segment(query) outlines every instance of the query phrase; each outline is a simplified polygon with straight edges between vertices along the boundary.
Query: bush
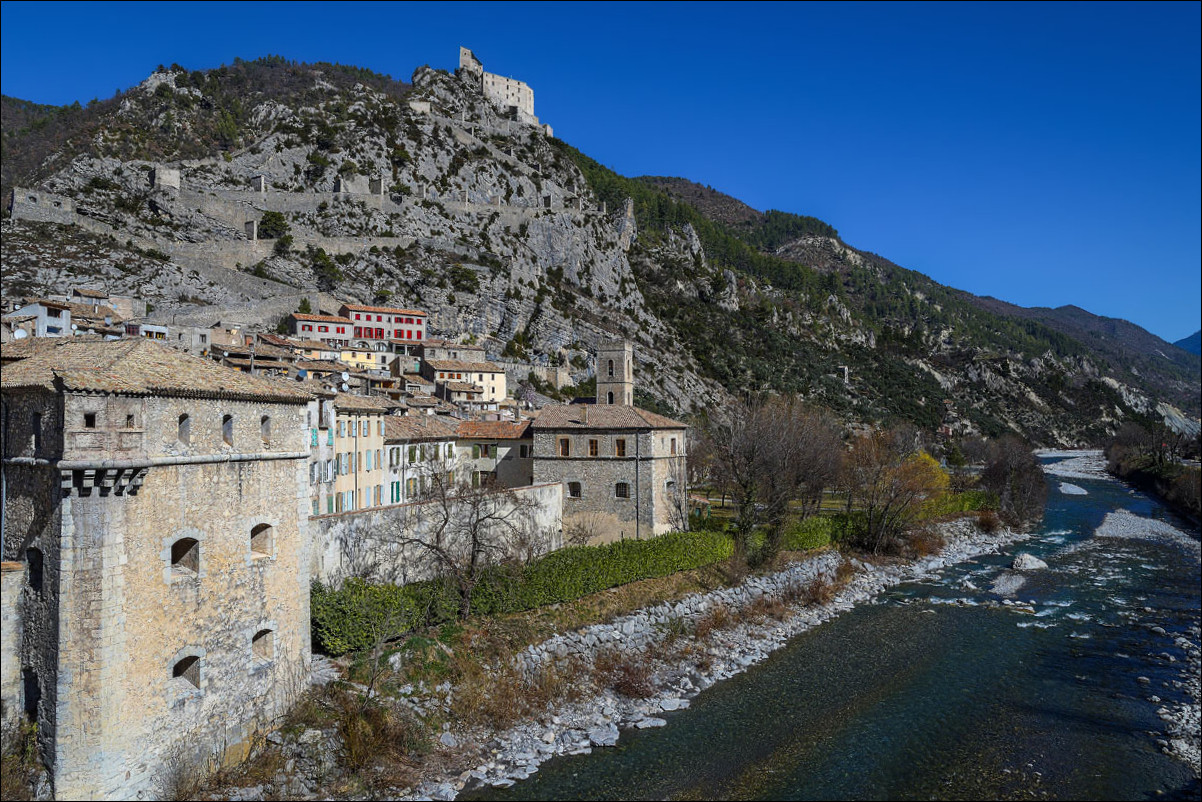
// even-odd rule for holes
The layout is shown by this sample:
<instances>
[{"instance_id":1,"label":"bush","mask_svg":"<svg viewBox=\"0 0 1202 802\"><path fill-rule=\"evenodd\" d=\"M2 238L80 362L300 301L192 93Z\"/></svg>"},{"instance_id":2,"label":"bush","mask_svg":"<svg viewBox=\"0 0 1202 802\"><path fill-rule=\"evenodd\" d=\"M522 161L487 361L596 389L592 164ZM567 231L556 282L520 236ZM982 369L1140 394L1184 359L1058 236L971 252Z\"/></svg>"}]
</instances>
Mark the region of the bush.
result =
<instances>
[{"instance_id":1,"label":"bush","mask_svg":"<svg viewBox=\"0 0 1202 802\"><path fill-rule=\"evenodd\" d=\"M1001 523L997 513L990 509L983 509L978 513L977 520L978 528L983 532L992 534L1000 528Z\"/></svg>"},{"instance_id":2,"label":"bush","mask_svg":"<svg viewBox=\"0 0 1202 802\"><path fill-rule=\"evenodd\" d=\"M360 579L349 579L336 591L327 589L319 582L313 583L311 590L311 617L314 644L327 654L338 655L349 651L368 649L384 641L398 638L418 625L421 621L417 605L405 588L389 585L372 585Z\"/></svg>"},{"instance_id":3,"label":"bush","mask_svg":"<svg viewBox=\"0 0 1202 802\"><path fill-rule=\"evenodd\" d=\"M786 550L810 550L824 547L831 543L834 530L834 523L830 518L814 516L797 521L786 528L782 542L782 548Z\"/></svg>"},{"instance_id":4,"label":"bush","mask_svg":"<svg viewBox=\"0 0 1202 802\"><path fill-rule=\"evenodd\" d=\"M289 233L289 224L282 213L273 211L265 211L258 225L258 235L260 239L277 239L284 236Z\"/></svg>"}]
</instances>

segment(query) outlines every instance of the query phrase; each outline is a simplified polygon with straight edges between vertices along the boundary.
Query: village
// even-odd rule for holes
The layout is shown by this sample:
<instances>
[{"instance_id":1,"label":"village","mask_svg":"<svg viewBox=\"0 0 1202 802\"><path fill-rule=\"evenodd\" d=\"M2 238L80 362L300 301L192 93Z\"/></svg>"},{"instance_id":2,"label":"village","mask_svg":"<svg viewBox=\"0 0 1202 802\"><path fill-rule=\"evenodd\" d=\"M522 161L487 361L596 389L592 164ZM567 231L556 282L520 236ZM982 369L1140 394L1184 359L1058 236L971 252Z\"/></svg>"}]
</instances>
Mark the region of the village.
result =
<instances>
[{"instance_id":1,"label":"village","mask_svg":"<svg viewBox=\"0 0 1202 802\"><path fill-rule=\"evenodd\" d=\"M633 406L634 356L629 341L599 343L595 361L596 396L558 404L528 391L516 399L514 376L476 344L431 336L421 310L355 304L289 315L287 334L229 328L179 329L141 322L144 303L78 286L60 297L25 299L3 318L3 691L6 716L22 710L36 725L58 798L134 797L185 744L204 760L213 750L233 758L306 687L310 666L309 585L314 580L335 584L349 577L402 583L428 578L432 568L419 558L421 539L444 536L431 510L491 497L498 528L539 555L563 546L652 537L685 526L686 425Z\"/></svg>"}]
</instances>

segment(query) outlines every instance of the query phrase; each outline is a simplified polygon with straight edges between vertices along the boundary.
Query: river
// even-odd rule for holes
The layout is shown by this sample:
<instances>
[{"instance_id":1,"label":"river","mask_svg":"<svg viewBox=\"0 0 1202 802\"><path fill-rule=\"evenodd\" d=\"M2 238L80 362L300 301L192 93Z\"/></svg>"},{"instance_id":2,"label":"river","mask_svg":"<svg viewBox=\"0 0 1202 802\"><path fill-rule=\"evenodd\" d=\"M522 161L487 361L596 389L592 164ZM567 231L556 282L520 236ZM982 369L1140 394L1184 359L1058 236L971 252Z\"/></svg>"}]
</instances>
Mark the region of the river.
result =
<instances>
[{"instance_id":1,"label":"river","mask_svg":"<svg viewBox=\"0 0 1202 802\"><path fill-rule=\"evenodd\" d=\"M1109 799L1198 798L1198 783L1188 765L1163 753L1161 706L1192 703L1180 685L1188 643L1197 649L1200 600L1198 533L1157 502L1109 478L1070 471L1070 478L1049 476L1049 502L1038 534L1001 555L982 557L896 588L798 637L759 665L698 695L688 710L667 714L668 727L624 732L616 747L549 761L532 777L508 789L490 789L464 794L462 799ZM1017 550L1046 560L1049 568L1019 574L1008 569Z\"/></svg>"}]
</instances>

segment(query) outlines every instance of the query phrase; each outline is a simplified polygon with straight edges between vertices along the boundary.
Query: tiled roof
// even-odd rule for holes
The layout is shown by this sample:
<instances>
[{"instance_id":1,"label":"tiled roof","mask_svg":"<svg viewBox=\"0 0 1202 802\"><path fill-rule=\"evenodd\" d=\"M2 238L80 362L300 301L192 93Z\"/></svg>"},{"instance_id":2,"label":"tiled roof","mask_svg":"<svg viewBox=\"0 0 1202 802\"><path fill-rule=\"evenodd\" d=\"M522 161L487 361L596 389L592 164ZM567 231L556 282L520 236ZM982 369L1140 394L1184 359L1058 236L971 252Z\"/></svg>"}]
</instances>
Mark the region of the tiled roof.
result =
<instances>
[{"instance_id":1,"label":"tiled roof","mask_svg":"<svg viewBox=\"0 0 1202 802\"><path fill-rule=\"evenodd\" d=\"M353 322L347 318L338 316L292 313L291 315L295 320L309 322L329 322L349 325L353 325Z\"/></svg>"},{"instance_id":2,"label":"tiled roof","mask_svg":"<svg viewBox=\"0 0 1202 802\"><path fill-rule=\"evenodd\" d=\"M73 294L79 296L106 299L109 297L109 292L102 290L95 290L87 288L77 288L72 289Z\"/></svg>"},{"instance_id":3,"label":"tiled roof","mask_svg":"<svg viewBox=\"0 0 1202 802\"><path fill-rule=\"evenodd\" d=\"M543 407L532 425L538 429L685 429L686 425L655 413L632 406L580 404L576 405L550 405Z\"/></svg>"},{"instance_id":4,"label":"tiled roof","mask_svg":"<svg viewBox=\"0 0 1202 802\"><path fill-rule=\"evenodd\" d=\"M404 309L351 304L343 304L342 309L346 309L354 311L396 315L415 315L425 317L426 313L419 310Z\"/></svg>"},{"instance_id":5,"label":"tiled roof","mask_svg":"<svg viewBox=\"0 0 1202 802\"><path fill-rule=\"evenodd\" d=\"M460 360L427 360L426 362L433 370L444 370L477 372L504 373L504 368L494 363L486 362L468 362Z\"/></svg>"},{"instance_id":6,"label":"tiled roof","mask_svg":"<svg viewBox=\"0 0 1202 802\"><path fill-rule=\"evenodd\" d=\"M444 383L445 387L451 391L478 394L483 392L483 389L471 383L467 382L450 381Z\"/></svg>"},{"instance_id":7,"label":"tiled roof","mask_svg":"<svg viewBox=\"0 0 1202 802\"><path fill-rule=\"evenodd\" d=\"M386 399L380 399L373 397L355 395L341 392L335 396L333 404L336 409L341 410L383 413L390 406Z\"/></svg>"},{"instance_id":8,"label":"tiled roof","mask_svg":"<svg viewBox=\"0 0 1202 802\"><path fill-rule=\"evenodd\" d=\"M37 387L54 390L59 381L64 389L118 394L272 400L287 403L305 403L310 395L299 389L290 390L276 382L270 382L220 365L212 360L189 355L157 342L138 338L112 341L86 340L79 338L53 339L51 346L36 348L26 357L5 366L0 383L3 388Z\"/></svg>"},{"instance_id":9,"label":"tiled roof","mask_svg":"<svg viewBox=\"0 0 1202 802\"><path fill-rule=\"evenodd\" d=\"M385 442L399 442L419 440L440 440L451 439L455 437L455 426L436 417L437 416L423 415L402 416L394 415L386 416L384 420Z\"/></svg>"},{"instance_id":10,"label":"tiled roof","mask_svg":"<svg viewBox=\"0 0 1202 802\"><path fill-rule=\"evenodd\" d=\"M529 435L529 421L516 422L512 421L464 421L459 424L457 433L459 437L467 439L486 439L490 440L509 439L520 439Z\"/></svg>"}]
</instances>

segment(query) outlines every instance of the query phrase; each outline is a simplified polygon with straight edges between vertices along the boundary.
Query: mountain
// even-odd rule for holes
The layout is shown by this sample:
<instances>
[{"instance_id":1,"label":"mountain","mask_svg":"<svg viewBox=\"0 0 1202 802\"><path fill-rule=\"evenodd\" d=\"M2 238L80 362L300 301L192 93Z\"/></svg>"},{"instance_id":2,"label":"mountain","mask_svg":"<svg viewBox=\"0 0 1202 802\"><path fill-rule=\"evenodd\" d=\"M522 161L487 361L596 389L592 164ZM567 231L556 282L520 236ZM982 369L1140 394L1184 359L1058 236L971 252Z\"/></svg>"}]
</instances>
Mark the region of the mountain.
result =
<instances>
[{"instance_id":1,"label":"mountain","mask_svg":"<svg viewBox=\"0 0 1202 802\"><path fill-rule=\"evenodd\" d=\"M412 305L426 309L437 334L472 333L497 357L566 363L585 382L593 344L606 337L627 336L636 342L638 402L668 412L700 412L746 391L794 391L854 422L909 421L925 427L994 434L1014 429L1046 445L1099 442L1124 419L1159 416L1172 407L1199 414L1199 363L1132 325L1063 310L1027 310L960 292L842 241L833 225L814 218L777 211L764 212L687 179L625 177L492 105L469 77L421 67L407 84L351 67L299 64L271 58L204 71L164 68L116 98L66 110L4 99L4 188L17 188L0 247L5 297L41 294L83 282L147 296L163 320L206 325L216 320L273 325L305 296L332 310L340 300ZM247 222L257 223L260 239L247 239Z\"/></svg>"},{"instance_id":2,"label":"mountain","mask_svg":"<svg viewBox=\"0 0 1202 802\"><path fill-rule=\"evenodd\" d=\"M1202 355L1202 331L1198 331L1193 334L1174 343L1174 345L1183 350L1195 355Z\"/></svg>"}]
</instances>

